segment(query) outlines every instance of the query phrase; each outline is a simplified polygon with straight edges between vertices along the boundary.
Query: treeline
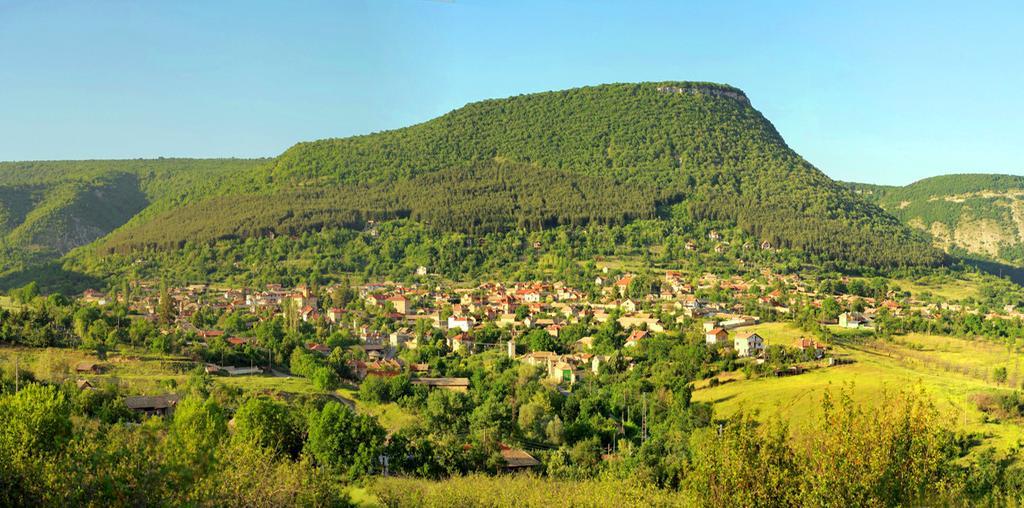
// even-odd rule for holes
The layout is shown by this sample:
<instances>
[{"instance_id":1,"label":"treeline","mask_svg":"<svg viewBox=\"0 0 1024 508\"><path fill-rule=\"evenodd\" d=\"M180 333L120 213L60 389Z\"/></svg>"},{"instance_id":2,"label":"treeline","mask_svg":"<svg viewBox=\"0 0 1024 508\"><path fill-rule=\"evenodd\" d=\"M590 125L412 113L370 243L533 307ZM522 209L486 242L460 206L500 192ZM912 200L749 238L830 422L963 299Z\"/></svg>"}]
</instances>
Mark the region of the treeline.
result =
<instances>
[{"instance_id":1,"label":"treeline","mask_svg":"<svg viewBox=\"0 0 1024 508\"><path fill-rule=\"evenodd\" d=\"M23 375L17 392L10 375L3 376L3 392L0 396L0 504L7 506L157 506L178 505L211 506L228 504L252 506L351 506L343 487L350 471L363 471L383 442L384 431L367 417L360 416L336 402L310 401L306 413L293 413L286 404L263 398L248 398L230 410L215 399L230 395L213 387L208 377L194 373L171 419L153 418L138 424L139 416L125 406L116 386L102 385L92 390L78 390L72 382L52 386L30 382ZM227 432L233 415L232 433ZM298 432L308 436L304 442Z\"/></svg>"},{"instance_id":2,"label":"treeline","mask_svg":"<svg viewBox=\"0 0 1024 508\"><path fill-rule=\"evenodd\" d=\"M214 281L245 285L337 281L346 273L411 281L416 268L423 266L431 273L458 280L490 279L517 280L557 277L581 287L591 286L597 270L582 273L579 261L611 256L635 257L650 265L671 268L714 269L730 274L751 270L752 263L767 264L786 274L808 269L806 257L793 250L760 250L756 240L722 222L696 223L684 220L638 220L622 226L589 225L584 228L562 227L532 231L520 229L472 236L463 233L442 231L408 219L379 222L373 228L360 231L348 229L328 229L289 236L259 237L211 243L186 243L182 248L118 253L76 251L66 265L69 270L88 273L108 281L150 279L163 279L169 282ZM708 230L719 230L730 243L722 253L715 252L716 242L706 238ZM687 240L695 238L698 250L689 250Z\"/></svg>"},{"instance_id":3,"label":"treeline","mask_svg":"<svg viewBox=\"0 0 1024 508\"><path fill-rule=\"evenodd\" d=\"M637 219L649 219L655 217L659 193L647 185L621 185L612 178L569 174L560 171L535 168L522 164L503 164L488 162L464 168L450 169L396 182L296 190L274 194L216 198L170 211L138 226L117 231L103 244L106 251L125 252L142 248L180 248L188 241L200 243L226 239L288 235L333 228L366 229L369 221L409 218L441 230L480 235L517 229L538 230L562 226L621 225Z\"/></svg>"}]
</instances>

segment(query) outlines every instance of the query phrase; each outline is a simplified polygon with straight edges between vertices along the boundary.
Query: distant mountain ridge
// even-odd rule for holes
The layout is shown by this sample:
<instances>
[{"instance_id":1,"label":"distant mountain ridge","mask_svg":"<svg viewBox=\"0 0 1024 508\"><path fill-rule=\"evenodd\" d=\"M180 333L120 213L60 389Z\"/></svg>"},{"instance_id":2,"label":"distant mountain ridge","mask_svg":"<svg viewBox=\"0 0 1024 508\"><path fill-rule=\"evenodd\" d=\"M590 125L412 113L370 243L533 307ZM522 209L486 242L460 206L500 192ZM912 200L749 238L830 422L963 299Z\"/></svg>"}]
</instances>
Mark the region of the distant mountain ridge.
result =
<instances>
[{"instance_id":1,"label":"distant mountain ridge","mask_svg":"<svg viewBox=\"0 0 1024 508\"><path fill-rule=\"evenodd\" d=\"M1012 263L1019 266L1024 265L1024 176L993 174L950 174L923 179L903 187L898 187L851 184L852 188L866 198L875 202L907 224L930 234L936 246L955 253L964 253Z\"/></svg>"},{"instance_id":2,"label":"distant mountain ridge","mask_svg":"<svg viewBox=\"0 0 1024 508\"><path fill-rule=\"evenodd\" d=\"M140 159L134 160L48 161L0 162L0 272L56 259L74 249L99 239L134 219L139 220L155 210L172 208L194 196L208 192L231 174L248 170L266 161L239 159Z\"/></svg>"}]
</instances>

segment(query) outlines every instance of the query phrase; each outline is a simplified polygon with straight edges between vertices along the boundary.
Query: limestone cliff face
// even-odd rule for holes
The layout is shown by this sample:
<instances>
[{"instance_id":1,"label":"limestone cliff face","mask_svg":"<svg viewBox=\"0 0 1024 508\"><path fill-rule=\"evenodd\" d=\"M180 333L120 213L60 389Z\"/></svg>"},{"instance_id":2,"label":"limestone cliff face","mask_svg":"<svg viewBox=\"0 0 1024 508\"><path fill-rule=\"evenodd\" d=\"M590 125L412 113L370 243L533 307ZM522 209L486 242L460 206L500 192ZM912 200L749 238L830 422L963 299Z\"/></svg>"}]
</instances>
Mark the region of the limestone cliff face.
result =
<instances>
[{"instance_id":1,"label":"limestone cliff face","mask_svg":"<svg viewBox=\"0 0 1024 508\"><path fill-rule=\"evenodd\" d=\"M936 246L949 251L955 250L1001 261L1024 265L1024 177L1008 175L959 174L933 177L902 187L878 187L863 195L873 200L908 225L930 234Z\"/></svg>"},{"instance_id":2,"label":"limestone cliff face","mask_svg":"<svg viewBox=\"0 0 1024 508\"><path fill-rule=\"evenodd\" d=\"M693 95L705 95L715 97L722 97L735 100L749 107L750 103L749 98L741 90L719 86L705 85L698 85L679 86L675 85L662 85L657 87L658 91L664 93L671 93L682 94L687 93Z\"/></svg>"}]
</instances>

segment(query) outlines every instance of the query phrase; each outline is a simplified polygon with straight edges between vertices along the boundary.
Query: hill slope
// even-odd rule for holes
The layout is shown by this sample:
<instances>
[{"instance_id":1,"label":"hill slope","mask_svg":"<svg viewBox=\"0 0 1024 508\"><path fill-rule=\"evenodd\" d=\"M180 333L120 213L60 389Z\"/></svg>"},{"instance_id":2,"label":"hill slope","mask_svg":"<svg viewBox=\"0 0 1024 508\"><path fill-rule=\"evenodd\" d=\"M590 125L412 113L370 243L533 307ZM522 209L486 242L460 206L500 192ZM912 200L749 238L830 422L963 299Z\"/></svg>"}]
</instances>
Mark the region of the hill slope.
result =
<instances>
[{"instance_id":1,"label":"hill slope","mask_svg":"<svg viewBox=\"0 0 1024 508\"><path fill-rule=\"evenodd\" d=\"M148 213L173 208L195 196L212 193L228 175L250 170L264 161L226 159L218 160L161 159L157 160L0 162L0 272L53 260L75 248L93 242L135 218L141 222Z\"/></svg>"},{"instance_id":2,"label":"hill slope","mask_svg":"<svg viewBox=\"0 0 1024 508\"><path fill-rule=\"evenodd\" d=\"M756 238L831 259L872 266L939 263L941 256L900 222L818 171L793 151L739 89L717 84L675 82L606 85L477 102L420 125L364 136L299 143L272 162L234 180L227 195L190 202L119 229L100 244L100 252L121 252L147 248L174 248L188 241L199 242L360 226L367 219L411 218L444 230L469 233L604 224L623 224L638 218L663 218L680 213L695 221L717 220L732 223Z\"/></svg>"},{"instance_id":3,"label":"hill slope","mask_svg":"<svg viewBox=\"0 0 1024 508\"><path fill-rule=\"evenodd\" d=\"M883 208L909 225L930 233L936 246L954 252L961 251L1019 265L1024 264L1024 176L981 174L955 174L928 178L903 187L857 186L863 196L875 201Z\"/></svg>"}]
</instances>

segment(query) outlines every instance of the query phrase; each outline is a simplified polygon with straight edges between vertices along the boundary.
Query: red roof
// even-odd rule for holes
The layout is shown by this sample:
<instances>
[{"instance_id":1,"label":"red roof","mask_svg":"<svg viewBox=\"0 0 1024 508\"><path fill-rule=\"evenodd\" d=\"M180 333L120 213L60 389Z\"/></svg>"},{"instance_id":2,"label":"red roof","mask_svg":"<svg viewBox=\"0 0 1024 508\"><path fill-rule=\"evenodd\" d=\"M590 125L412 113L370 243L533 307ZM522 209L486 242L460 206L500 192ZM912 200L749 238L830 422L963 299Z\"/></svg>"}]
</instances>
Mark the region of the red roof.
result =
<instances>
[{"instance_id":1,"label":"red roof","mask_svg":"<svg viewBox=\"0 0 1024 508\"><path fill-rule=\"evenodd\" d=\"M631 334L627 341L638 341L647 337L648 333L647 331L639 330L634 330Z\"/></svg>"}]
</instances>

